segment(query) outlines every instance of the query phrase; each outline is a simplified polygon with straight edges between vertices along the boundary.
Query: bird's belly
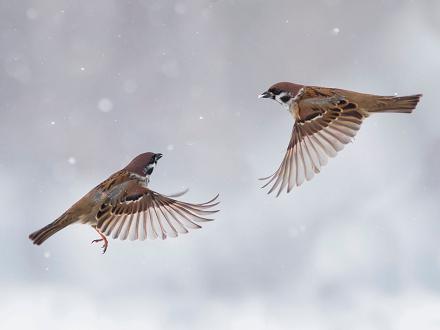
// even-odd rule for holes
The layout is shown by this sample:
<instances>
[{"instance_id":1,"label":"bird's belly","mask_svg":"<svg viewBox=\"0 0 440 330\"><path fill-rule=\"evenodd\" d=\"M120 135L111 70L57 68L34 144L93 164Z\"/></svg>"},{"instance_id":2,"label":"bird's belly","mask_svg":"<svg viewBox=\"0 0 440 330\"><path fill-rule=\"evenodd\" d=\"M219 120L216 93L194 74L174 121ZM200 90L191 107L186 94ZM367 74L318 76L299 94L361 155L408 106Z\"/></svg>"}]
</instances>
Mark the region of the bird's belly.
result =
<instances>
[{"instance_id":1,"label":"bird's belly","mask_svg":"<svg viewBox=\"0 0 440 330\"><path fill-rule=\"evenodd\" d=\"M78 219L78 222L82 224L88 224L92 226L96 225L97 223L96 215L97 211L96 212L92 212L92 213L88 215L82 216Z\"/></svg>"}]
</instances>

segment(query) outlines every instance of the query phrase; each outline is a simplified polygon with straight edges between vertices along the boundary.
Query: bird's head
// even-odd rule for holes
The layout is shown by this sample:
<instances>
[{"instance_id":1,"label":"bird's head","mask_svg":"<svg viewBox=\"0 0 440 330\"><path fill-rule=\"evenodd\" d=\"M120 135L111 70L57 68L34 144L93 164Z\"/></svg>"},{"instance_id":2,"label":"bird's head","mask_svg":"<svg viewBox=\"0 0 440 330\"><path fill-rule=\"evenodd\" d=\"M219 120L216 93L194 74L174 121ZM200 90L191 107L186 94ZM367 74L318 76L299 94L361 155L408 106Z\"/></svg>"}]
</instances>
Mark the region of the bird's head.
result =
<instances>
[{"instance_id":1,"label":"bird's head","mask_svg":"<svg viewBox=\"0 0 440 330\"><path fill-rule=\"evenodd\" d=\"M157 162L163 155L159 153L146 152L139 155L134 158L124 169L128 171L139 175L143 177L147 177L151 175Z\"/></svg>"},{"instance_id":2,"label":"bird's head","mask_svg":"<svg viewBox=\"0 0 440 330\"><path fill-rule=\"evenodd\" d=\"M258 96L260 98L267 98L272 99L276 101L285 107L289 109L293 100L297 95L303 87L303 85L296 84L287 82L281 82L273 85L266 91Z\"/></svg>"}]
</instances>

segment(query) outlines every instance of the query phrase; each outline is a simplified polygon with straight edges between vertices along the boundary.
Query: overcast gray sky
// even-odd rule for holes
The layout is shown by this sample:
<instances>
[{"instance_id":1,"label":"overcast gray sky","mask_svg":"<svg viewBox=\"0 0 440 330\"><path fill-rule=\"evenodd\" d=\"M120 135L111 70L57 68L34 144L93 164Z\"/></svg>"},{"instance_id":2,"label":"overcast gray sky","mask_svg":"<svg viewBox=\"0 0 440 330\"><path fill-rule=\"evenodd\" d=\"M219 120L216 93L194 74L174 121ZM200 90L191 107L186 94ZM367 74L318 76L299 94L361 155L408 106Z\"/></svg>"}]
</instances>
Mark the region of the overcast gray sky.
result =
<instances>
[{"instance_id":1,"label":"overcast gray sky","mask_svg":"<svg viewBox=\"0 0 440 330\"><path fill-rule=\"evenodd\" d=\"M440 112L437 102L440 72L440 1L359 1L337 0L305 1L202 1L54 0L14 1L0 0L0 198L2 211L0 249L0 328L5 329L205 329L404 330L440 328L440 177ZM201 203L220 192L221 212L202 229L173 240L135 242L111 241L106 256L90 243L97 235L90 227L75 225L63 230L39 247L33 246L26 236L56 218L91 188L124 165L134 156L148 150L164 154L153 174L150 187L165 194L191 188L184 200ZM414 114L380 114L367 119L356 138L311 181L278 199L260 189L257 178L271 174L282 160L292 127L291 117L275 102L257 99L257 95L279 80L334 87L386 95L425 94Z\"/></svg>"}]
</instances>

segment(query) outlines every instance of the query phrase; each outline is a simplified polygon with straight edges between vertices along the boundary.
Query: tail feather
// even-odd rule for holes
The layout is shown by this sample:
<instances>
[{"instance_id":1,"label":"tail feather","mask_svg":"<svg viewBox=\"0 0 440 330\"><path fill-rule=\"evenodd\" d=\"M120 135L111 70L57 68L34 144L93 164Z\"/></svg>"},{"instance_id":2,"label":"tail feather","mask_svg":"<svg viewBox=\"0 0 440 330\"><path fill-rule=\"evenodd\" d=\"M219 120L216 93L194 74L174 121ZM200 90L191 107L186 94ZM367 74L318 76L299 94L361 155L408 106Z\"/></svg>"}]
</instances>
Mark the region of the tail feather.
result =
<instances>
[{"instance_id":1,"label":"tail feather","mask_svg":"<svg viewBox=\"0 0 440 330\"><path fill-rule=\"evenodd\" d=\"M67 221L61 221L63 220L63 216L60 217L60 218L40 229L36 231L29 235L29 239L31 239L35 245L40 245L46 240L57 232L65 227L69 224Z\"/></svg>"},{"instance_id":2,"label":"tail feather","mask_svg":"<svg viewBox=\"0 0 440 330\"><path fill-rule=\"evenodd\" d=\"M422 95L423 94L417 94L415 95L406 96L398 97L379 97L377 103L377 107L368 110L368 112L373 113L381 112L402 113L411 113L416 107Z\"/></svg>"}]
</instances>

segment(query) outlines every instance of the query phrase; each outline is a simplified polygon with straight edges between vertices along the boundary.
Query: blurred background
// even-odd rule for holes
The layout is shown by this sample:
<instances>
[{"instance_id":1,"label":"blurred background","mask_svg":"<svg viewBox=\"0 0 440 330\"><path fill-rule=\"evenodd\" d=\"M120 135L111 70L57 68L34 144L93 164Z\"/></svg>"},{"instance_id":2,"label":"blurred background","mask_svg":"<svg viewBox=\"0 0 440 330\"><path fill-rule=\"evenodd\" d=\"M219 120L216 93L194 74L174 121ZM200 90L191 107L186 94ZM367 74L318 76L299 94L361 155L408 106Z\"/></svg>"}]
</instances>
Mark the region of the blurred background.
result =
<instances>
[{"instance_id":1,"label":"blurred background","mask_svg":"<svg viewBox=\"0 0 440 330\"><path fill-rule=\"evenodd\" d=\"M440 152L440 112L437 102L440 71L440 1L354 0L293 1L203 1L55 0L0 1L0 230L0 328L5 329L211 329L404 330L440 328ZM39 247L33 246L26 236L56 218L90 189L123 166L133 157L148 150L165 154L152 174L151 188L167 195L190 187L184 201L203 202L220 192L221 212L202 229L175 239L137 242L111 240L108 252L102 256L99 246L89 243L98 236L91 227L76 225L63 230ZM380 114L368 118L356 138L311 181L278 199L262 190L257 178L273 173L281 161L289 140L292 119L276 102L257 99L257 95L279 80L387 95L424 94L414 114Z\"/></svg>"}]
</instances>

